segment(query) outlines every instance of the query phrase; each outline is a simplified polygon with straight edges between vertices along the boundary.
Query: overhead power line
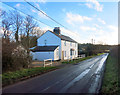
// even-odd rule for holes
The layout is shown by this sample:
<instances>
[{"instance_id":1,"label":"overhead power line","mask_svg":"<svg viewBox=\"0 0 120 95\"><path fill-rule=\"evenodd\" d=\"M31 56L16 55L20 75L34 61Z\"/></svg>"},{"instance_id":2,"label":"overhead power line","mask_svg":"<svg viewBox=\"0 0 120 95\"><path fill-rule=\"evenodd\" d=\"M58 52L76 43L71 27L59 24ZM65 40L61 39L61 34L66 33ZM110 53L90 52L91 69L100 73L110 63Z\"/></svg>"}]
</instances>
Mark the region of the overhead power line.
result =
<instances>
[{"instance_id":1,"label":"overhead power line","mask_svg":"<svg viewBox=\"0 0 120 95\"><path fill-rule=\"evenodd\" d=\"M37 21L41 23L50 27L53 28L53 27L45 23L40 20L36 19L36 18L28 14L27 14L20 10L15 8L15 7L10 6L10 5L3 2L0 2L14 9L15 10L17 10L22 13L28 16L31 16L31 18L32 18ZM63 26L63 27L67 29L67 30L73 32L71 30ZM43 11L43 13L44 13L44 12Z\"/></svg>"},{"instance_id":2,"label":"overhead power line","mask_svg":"<svg viewBox=\"0 0 120 95\"><path fill-rule=\"evenodd\" d=\"M65 28L68 29L68 28L61 24L57 21L51 17L49 16L41 10L36 7L27 1L25 0L24 1L37 10L47 17L49 18L56 23Z\"/></svg>"},{"instance_id":3,"label":"overhead power line","mask_svg":"<svg viewBox=\"0 0 120 95\"><path fill-rule=\"evenodd\" d=\"M8 6L14 9L15 10L17 10L22 13L28 16L29 16L35 20L39 22L52 28L51 26L45 23L40 20L39 20L28 14L24 13L24 12L13 7L3 2L1 2Z\"/></svg>"}]
</instances>

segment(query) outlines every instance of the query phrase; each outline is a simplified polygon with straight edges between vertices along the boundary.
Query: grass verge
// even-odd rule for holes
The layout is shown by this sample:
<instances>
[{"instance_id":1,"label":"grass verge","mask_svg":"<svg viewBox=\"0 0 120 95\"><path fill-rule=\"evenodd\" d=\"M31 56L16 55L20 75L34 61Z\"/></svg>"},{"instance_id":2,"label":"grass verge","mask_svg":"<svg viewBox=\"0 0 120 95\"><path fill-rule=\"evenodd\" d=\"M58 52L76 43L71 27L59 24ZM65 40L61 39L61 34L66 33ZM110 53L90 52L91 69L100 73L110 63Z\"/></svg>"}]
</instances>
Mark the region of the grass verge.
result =
<instances>
[{"instance_id":1,"label":"grass verge","mask_svg":"<svg viewBox=\"0 0 120 95\"><path fill-rule=\"evenodd\" d=\"M102 94L106 93L113 94L113 93L117 94L119 90L120 93L120 89L118 89L118 71L117 58L112 56L111 53L108 57L107 61L106 62L105 72L104 75L103 82L101 90L101 93L104 93Z\"/></svg>"},{"instance_id":2,"label":"grass verge","mask_svg":"<svg viewBox=\"0 0 120 95\"><path fill-rule=\"evenodd\" d=\"M90 56L84 57L86 58L75 59L68 61L63 61L62 64L75 64L80 62L94 57L97 56L104 54L105 53L98 53L100 54Z\"/></svg>"},{"instance_id":3,"label":"grass verge","mask_svg":"<svg viewBox=\"0 0 120 95\"><path fill-rule=\"evenodd\" d=\"M44 67L46 68L42 67L36 67L34 68L24 69L13 72L9 72L5 73L2 74L2 85L3 87L14 83L19 81L27 79L31 77L39 75L47 72L53 70L57 69L57 67Z\"/></svg>"}]
</instances>

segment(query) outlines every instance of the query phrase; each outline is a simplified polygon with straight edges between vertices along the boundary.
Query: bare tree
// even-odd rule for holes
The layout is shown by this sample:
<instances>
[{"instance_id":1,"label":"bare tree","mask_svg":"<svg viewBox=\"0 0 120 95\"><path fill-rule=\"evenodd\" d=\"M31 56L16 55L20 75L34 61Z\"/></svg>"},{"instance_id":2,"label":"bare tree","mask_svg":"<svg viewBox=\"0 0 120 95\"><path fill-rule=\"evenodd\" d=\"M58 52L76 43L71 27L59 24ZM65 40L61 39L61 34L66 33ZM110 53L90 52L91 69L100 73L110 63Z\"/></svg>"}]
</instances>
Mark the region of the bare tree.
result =
<instances>
[{"instance_id":1,"label":"bare tree","mask_svg":"<svg viewBox=\"0 0 120 95\"><path fill-rule=\"evenodd\" d=\"M15 34L15 38L16 42L19 42L19 36L21 29L22 31L23 18L20 14L20 13L16 11L12 11L11 14L11 16L13 20L14 25L13 23L12 27L13 31Z\"/></svg>"},{"instance_id":2,"label":"bare tree","mask_svg":"<svg viewBox=\"0 0 120 95\"><path fill-rule=\"evenodd\" d=\"M10 17L9 13L4 12L4 14L2 20L2 28L4 33L3 38L8 39L12 32L10 32L11 25L13 25L12 17Z\"/></svg>"},{"instance_id":3,"label":"bare tree","mask_svg":"<svg viewBox=\"0 0 120 95\"><path fill-rule=\"evenodd\" d=\"M21 42L24 42L21 44L25 44L24 45L29 51L30 45L30 37L34 29L34 28L38 26L37 22L33 20L33 18L29 16L27 16L24 21L24 28L25 32L24 30L25 34L23 37L25 37L21 39L27 39Z\"/></svg>"},{"instance_id":4,"label":"bare tree","mask_svg":"<svg viewBox=\"0 0 120 95\"><path fill-rule=\"evenodd\" d=\"M4 10L0 9L0 17L4 16L6 12Z\"/></svg>"},{"instance_id":5,"label":"bare tree","mask_svg":"<svg viewBox=\"0 0 120 95\"><path fill-rule=\"evenodd\" d=\"M40 37L43 33L44 35L44 31L39 28L41 27L34 27L34 28L31 34L34 36Z\"/></svg>"},{"instance_id":6,"label":"bare tree","mask_svg":"<svg viewBox=\"0 0 120 95\"><path fill-rule=\"evenodd\" d=\"M32 17L28 16L25 18L24 24L25 26L25 32L27 36L28 37L29 37L31 33L32 33L34 28L38 26L37 24L38 23L34 21Z\"/></svg>"}]
</instances>

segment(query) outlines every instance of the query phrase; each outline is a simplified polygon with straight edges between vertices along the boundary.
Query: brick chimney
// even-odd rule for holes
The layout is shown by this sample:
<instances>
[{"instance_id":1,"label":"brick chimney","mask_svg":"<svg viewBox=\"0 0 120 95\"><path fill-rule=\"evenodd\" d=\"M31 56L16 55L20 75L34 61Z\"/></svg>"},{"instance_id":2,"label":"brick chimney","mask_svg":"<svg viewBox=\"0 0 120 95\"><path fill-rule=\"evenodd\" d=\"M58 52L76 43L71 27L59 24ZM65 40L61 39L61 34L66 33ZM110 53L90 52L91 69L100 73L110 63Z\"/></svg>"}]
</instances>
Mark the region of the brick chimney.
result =
<instances>
[{"instance_id":1,"label":"brick chimney","mask_svg":"<svg viewBox=\"0 0 120 95\"><path fill-rule=\"evenodd\" d=\"M60 31L61 33L60 28L61 27L56 27L53 29L53 33L54 32L59 35L60 35Z\"/></svg>"}]
</instances>

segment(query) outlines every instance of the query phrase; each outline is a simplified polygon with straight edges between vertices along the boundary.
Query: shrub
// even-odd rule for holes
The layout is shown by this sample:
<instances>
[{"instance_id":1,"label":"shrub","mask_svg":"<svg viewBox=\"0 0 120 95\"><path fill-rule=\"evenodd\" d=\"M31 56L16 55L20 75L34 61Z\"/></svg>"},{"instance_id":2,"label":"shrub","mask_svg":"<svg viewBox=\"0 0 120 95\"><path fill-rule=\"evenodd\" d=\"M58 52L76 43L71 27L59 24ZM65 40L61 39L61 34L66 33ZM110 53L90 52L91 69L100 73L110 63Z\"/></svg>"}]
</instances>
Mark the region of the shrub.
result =
<instances>
[{"instance_id":1,"label":"shrub","mask_svg":"<svg viewBox=\"0 0 120 95\"><path fill-rule=\"evenodd\" d=\"M8 42L4 39L3 38L2 47L2 68L3 72L13 71L18 70L22 68L27 68L32 59L30 55L28 54L30 53L27 53L26 49L25 49L20 45L18 45L18 44L14 42L9 42L8 40Z\"/></svg>"}]
</instances>

